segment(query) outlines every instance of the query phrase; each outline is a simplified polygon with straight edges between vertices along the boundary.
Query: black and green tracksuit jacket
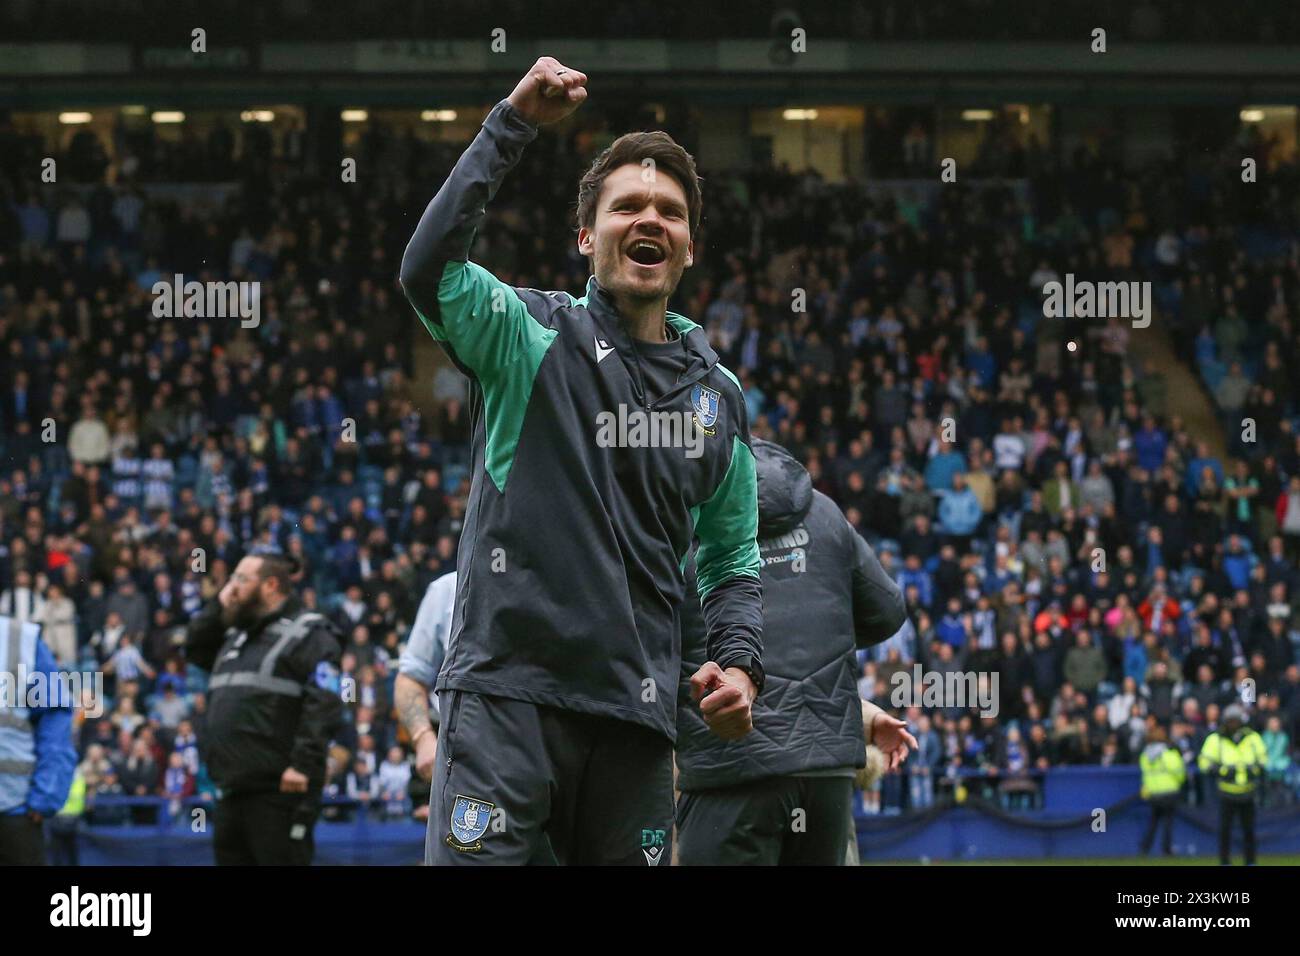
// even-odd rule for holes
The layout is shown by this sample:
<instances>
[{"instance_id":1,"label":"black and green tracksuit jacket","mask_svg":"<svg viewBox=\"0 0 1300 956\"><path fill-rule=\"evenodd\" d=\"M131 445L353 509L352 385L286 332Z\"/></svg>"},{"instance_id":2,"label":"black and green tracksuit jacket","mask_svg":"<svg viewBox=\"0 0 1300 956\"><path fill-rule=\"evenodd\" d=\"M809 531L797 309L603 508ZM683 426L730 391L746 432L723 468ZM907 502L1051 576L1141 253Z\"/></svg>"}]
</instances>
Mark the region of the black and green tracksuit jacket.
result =
<instances>
[{"instance_id":1,"label":"black and green tracksuit jacket","mask_svg":"<svg viewBox=\"0 0 1300 956\"><path fill-rule=\"evenodd\" d=\"M509 286L467 258L487 204L537 131L504 100L489 113L482 128L425 211L406 250L400 271L403 289L431 334L476 386L471 490L458 557L458 596L448 651L436 687L507 697L631 721L675 738L674 707L680 657L679 606L684 597L683 562L697 539L698 593L708 632L708 656L724 668L751 656L761 660L762 613L755 471L742 392L695 323L670 311L666 319L683 338L687 364L677 384L662 394L646 394L636 352L610 297L592 277L583 297ZM691 458L681 447L600 447L597 417L621 408L692 413L705 431L703 453Z\"/></svg>"}]
</instances>

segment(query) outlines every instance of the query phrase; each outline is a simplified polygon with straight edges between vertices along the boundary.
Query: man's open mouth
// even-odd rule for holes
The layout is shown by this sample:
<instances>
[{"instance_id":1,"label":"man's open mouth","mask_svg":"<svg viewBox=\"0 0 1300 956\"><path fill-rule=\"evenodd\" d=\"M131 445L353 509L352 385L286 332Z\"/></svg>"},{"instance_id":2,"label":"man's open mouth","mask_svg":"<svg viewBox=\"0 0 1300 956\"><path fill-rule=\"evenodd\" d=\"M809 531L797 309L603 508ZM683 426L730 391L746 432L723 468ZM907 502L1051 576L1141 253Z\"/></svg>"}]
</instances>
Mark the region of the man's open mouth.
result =
<instances>
[{"instance_id":1,"label":"man's open mouth","mask_svg":"<svg viewBox=\"0 0 1300 956\"><path fill-rule=\"evenodd\" d=\"M628 257L638 264L646 266L653 266L664 262L667 257L667 251L659 244L651 240L641 239L633 243L627 252Z\"/></svg>"}]
</instances>

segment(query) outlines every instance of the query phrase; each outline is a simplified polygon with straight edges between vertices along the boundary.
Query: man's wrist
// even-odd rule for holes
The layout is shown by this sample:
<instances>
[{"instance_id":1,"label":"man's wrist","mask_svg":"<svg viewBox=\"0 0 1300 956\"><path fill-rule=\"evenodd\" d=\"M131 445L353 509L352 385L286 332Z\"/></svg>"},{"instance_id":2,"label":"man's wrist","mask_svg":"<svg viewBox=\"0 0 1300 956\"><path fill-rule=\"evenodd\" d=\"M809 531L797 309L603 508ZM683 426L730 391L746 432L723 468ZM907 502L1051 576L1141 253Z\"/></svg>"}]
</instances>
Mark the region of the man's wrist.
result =
<instances>
[{"instance_id":1,"label":"man's wrist","mask_svg":"<svg viewBox=\"0 0 1300 956\"><path fill-rule=\"evenodd\" d=\"M534 122L524 115L516 105L507 97L498 104L502 120L505 124L521 133L529 133L534 137L540 129L540 124Z\"/></svg>"},{"instance_id":2,"label":"man's wrist","mask_svg":"<svg viewBox=\"0 0 1300 956\"><path fill-rule=\"evenodd\" d=\"M427 724L420 729L411 737L411 745L416 746L425 735L434 733L434 729L431 724Z\"/></svg>"},{"instance_id":3,"label":"man's wrist","mask_svg":"<svg viewBox=\"0 0 1300 956\"><path fill-rule=\"evenodd\" d=\"M884 712L882 708L870 701L862 700L862 707L865 737L867 744L872 744L874 740L874 725L876 721L880 716Z\"/></svg>"},{"instance_id":4,"label":"man's wrist","mask_svg":"<svg viewBox=\"0 0 1300 956\"><path fill-rule=\"evenodd\" d=\"M724 662L719 662L719 666L725 671L732 668L740 670L748 676L754 687L755 697L760 693L765 682L765 675L760 661L753 654L740 654Z\"/></svg>"},{"instance_id":5,"label":"man's wrist","mask_svg":"<svg viewBox=\"0 0 1300 956\"><path fill-rule=\"evenodd\" d=\"M732 670L736 671L737 675L732 675L732 680L738 680L737 674L743 677L748 685L748 702L752 704L757 695L757 686L748 671L737 667L723 669L725 674Z\"/></svg>"},{"instance_id":6,"label":"man's wrist","mask_svg":"<svg viewBox=\"0 0 1300 956\"><path fill-rule=\"evenodd\" d=\"M292 771L306 777L311 778L311 774L297 768L301 766L311 766L313 762L301 758L296 760L291 757L290 761L284 772ZM325 762L322 759L322 764Z\"/></svg>"}]
</instances>

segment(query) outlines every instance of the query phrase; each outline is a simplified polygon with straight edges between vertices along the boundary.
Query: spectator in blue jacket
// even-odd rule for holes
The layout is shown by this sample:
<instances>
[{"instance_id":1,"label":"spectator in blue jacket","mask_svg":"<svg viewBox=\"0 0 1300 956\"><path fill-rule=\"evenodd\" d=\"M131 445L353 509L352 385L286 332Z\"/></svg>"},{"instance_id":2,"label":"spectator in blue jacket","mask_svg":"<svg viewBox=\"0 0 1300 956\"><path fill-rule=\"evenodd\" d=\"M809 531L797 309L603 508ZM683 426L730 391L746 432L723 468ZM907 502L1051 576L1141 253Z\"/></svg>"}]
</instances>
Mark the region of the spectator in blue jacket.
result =
<instances>
[{"instance_id":1,"label":"spectator in blue jacket","mask_svg":"<svg viewBox=\"0 0 1300 956\"><path fill-rule=\"evenodd\" d=\"M332 441L336 441L341 432L345 415L344 408L338 397L332 392L328 386L322 385L316 389L316 397L315 420L322 433L329 436Z\"/></svg>"},{"instance_id":2,"label":"spectator in blue jacket","mask_svg":"<svg viewBox=\"0 0 1300 956\"><path fill-rule=\"evenodd\" d=\"M1230 582L1234 590L1248 590L1250 585L1250 573L1254 563L1252 554L1244 548L1240 535L1232 534L1229 539L1227 551L1223 559L1223 570Z\"/></svg>"},{"instance_id":3,"label":"spectator in blue jacket","mask_svg":"<svg viewBox=\"0 0 1300 956\"><path fill-rule=\"evenodd\" d=\"M977 338L974 346L965 353L965 364L979 384L985 388L991 388L996 384L997 366L997 361L990 351L987 338L982 335Z\"/></svg>"},{"instance_id":4,"label":"spectator in blue jacket","mask_svg":"<svg viewBox=\"0 0 1300 956\"><path fill-rule=\"evenodd\" d=\"M983 515L978 498L966 483L964 473L958 472L953 475L951 489L942 494L938 513L941 531L958 547L959 553L964 553L969 544L970 539L977 529Z\"/></svg>"},{"instance_id":5,"label":"spectator in blue jacket","mask_svg":"<svg viewBox=\"0 0 1300 956\"><path fill-rule=\"evenodd\" d=\"M968 639L968 630L965 617L962 612L960 598L954 596L947 602L947 611L935 627L936 636L945 643L952 646L954 650L960 650L966 646Z\"/></svg>"},{"instance_id":6,"label":"spectator in blue jacket","mask_svg":"<svg viewBox=\"0 0 1300 956\"><path fill-rule=\"evenodd\" d=\"M1124 638L1123 670L1125 678L1131 677L1140 687L1145 681L1149 661L1146 646L1141 635L1133 635Z\"/></svg>"},{"instance_id":7,"label":"spectator in blue jacket","mask_svg":"<svg viewBox=\"0 0 1300 956\"><path fill-rule=\"evenodd\" d=\"M0 660L5 668L6 686L0 696L0 865L44 865L45 859L43 821L54 816L66 802L78 761L70 736L74 703L53 654L41 639L39 625L0 615Z\"/></svg>"},{"instance_id":8,"label":"spectator in blue jacket","mask_svg":"<svg viewBox=\"0 0 1300 956\"><path fill-rule=\"evenodd\" d=\"M1168 437L1157 427L1154 417L1149 414L1143 417L1142 428L1133 436L1133 444L1138 463L1147 472L1156 473L1163 464Z\"/></svg>"},{"instance_id":9,"label":"spectator in blue jacket","mask_svg":"<svg viewBox=\"0 0 1300 956\"><path fill-rule=\"evenodd\" d=\"M1203 440L1196 443L1196 455L1188 462L1185 472L1185 484L1189 496L1194 496L1199 493L1204 469L1209 468L1213 474L1219 486L1223 486L1225 478L1224 468L1218 458L1212 456L1207 443Z\"/></svg>"},{"instance_id":10,"label":"spectator in blue jacket","mask_svg":"<svg viewBox=\"0 0 1300 956\"><path fill-rule=\"evenodd\" d=\"M934 789L934 777L939 772L943 759L942 741L938 733L933 729L929 714L921 713L916 719L916 728L915 738L919 747L915 757L908 766L910 804L913 809L928 807L933 803Z\"/></svg>"},{"instance_id":11,"label":"spectator in blue jacket","mask_svg":"<svg viewBox=\"0 0 1300 956\"><path fill-rule=\"evenodd\" d=\"M934 598L933 580L931 574L922 566L921 555L913 553L907 556L904 563L904 567L898 577L898 582L905 595L909 587L916 586L918 603L923 607L928 608L932 607Z\"/></svg>"},{"instance_id":12,"label":"spectator in blue jacket","mask_svg":"<svg viewBox=\"0 0 1300 956\"><path fill-rule=\"evenodd\" d=\"M953 480L956 474L967 470L965 457L950 443L941 441L938 452L928 463L924 472L925 484L932 489L947 489L953 487Z\"/></svg>"}]
</instances>

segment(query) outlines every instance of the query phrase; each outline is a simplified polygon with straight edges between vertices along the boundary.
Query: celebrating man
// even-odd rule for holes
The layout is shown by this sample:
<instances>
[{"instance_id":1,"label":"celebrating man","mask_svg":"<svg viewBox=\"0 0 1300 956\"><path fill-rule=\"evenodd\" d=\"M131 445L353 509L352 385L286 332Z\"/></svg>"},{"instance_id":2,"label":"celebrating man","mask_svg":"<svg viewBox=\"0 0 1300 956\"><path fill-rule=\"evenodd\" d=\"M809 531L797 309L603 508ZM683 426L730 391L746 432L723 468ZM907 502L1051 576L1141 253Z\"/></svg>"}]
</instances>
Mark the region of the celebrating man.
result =
<instances>
[{"instance_id":1,"label":"celebrating man","mask_svg":"<svg viewBox=\"0 0 1300 956\"><path fill-rule=\"evenodd\" d=\"M401 264L402 287L428 330L475 385L473 480L458 560L458 585L451 639L438 682L443 723L432 790L426 858L434 864L524 863L547 841L560 863L659 863L666 853L673 813L671 761L678 666L678 609L685 596L681 562L697 540L698 597L708 629L702 714L715 734L731 740L750 731L750 705L761 687L761 600L754 463L739 383L719 362L702 329L666 308L685 268L691 266L702 197L692 157L663 132L627 134L600 155L579 183L577 244L595 272L582 296L513 287L467 259L486 206L539 127L570 115L586 97L586 76L544 56L493 111L420 220Z\"/></svg>"}]
</instances>

